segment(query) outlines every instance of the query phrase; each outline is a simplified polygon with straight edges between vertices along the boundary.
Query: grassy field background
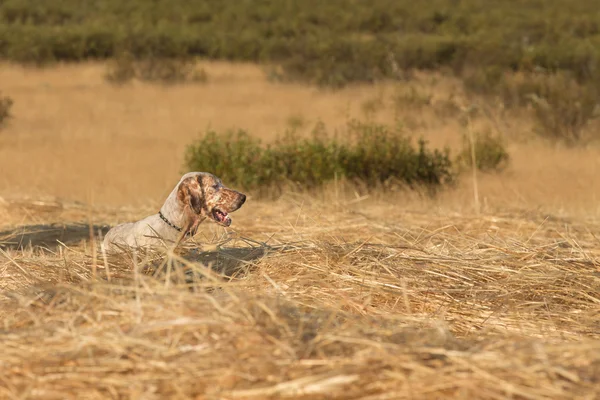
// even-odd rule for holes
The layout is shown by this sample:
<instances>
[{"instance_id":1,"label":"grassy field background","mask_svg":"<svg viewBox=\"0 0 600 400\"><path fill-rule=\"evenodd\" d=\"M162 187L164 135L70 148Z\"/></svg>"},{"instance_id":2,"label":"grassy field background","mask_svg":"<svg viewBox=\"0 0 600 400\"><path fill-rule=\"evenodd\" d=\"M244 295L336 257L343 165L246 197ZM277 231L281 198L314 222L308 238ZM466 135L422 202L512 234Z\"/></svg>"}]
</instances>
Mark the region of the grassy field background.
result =
<instances>
[{"instance_id":1,"label":"grassy field background","mask_svg":"<svg viewBox=\"0 0 600 400\"><path fill-rule=\"evenodd\" d=\"M115 87L104 82L104 65L66 65L40 70L5 64L0 71L4 89L15 101L12 112L15 116L3 130L0 139L0 164L3 171L11 171L0 177L0 191L5 196L20 194L48 195L100 205L157 207L184 170L184 149L208 127L221 131L231 128L242 128L268 142L273 140L292 124L299 125L300 133L308 134L316 122L321 121L333 129L344 126L350 118L370 119L391 125L400 120L412 136L426 138L434 147L460 148L462 136L466 130L461 121L464 114L460 108L475 103L486 104L465 94L458 80L433 74L422 74L411 82L386 83L351 87L337 91L324 91L304 85L270 83L259 66L208 62L202 65L210 77L206 84L165 86L137 82L123 87ZM598 214L600 190L596 177L600 167L600 152L596 146L571 148L538 139L533 132L534 120L525 110L506 111L501 107L485 106L486 114L473 120L473 130L498 132L505 138L512 158L508 170L501 174L481 175L479 188L489 207L507 205ZM460 183L463 190L449 190L433 200L420 199L415 206L432 201L438 205L472 209L471 181L469 176Z\"/></svg>"},{"instance_id":2,"label":"grassy field background","mask_svg":"<svg viewBox=\"0 0 600 400\"><path fill-rule=\"evenodd\" d=\"M600 153L598 144L596 44L600 29L599 11L589 2L534 2L433 2L420 6L381 0L368 7L360 2L312 4L301 13L296 2L194 3L95 2L87 7L68 1L47 3L0 0L0 30L10 35L0 42L0 90L14 102L0 132L0 398L265 399L393 399L412 398L525 399L592 399L600 396ZM340 178L308 191L290 187L273 197L252 192L227 229L207 222L189 245L173 251L112 256L101 253L97 240L110 226L154 214L185 171L185 148L209 129L219 132L240 128L271 144L288 129L308 138L318 122L339 133L352 119L402 127L408 136L425 138L434 148L450 147L453 157L463 149L465 135L488 132L501 139L511 159L503 170L490 172L459 170L456 184L435 194L395 186L371 189ZM106 74L139 72L149 66L177 73L193 71L201 78L174 82L133 76L119 83ZM407 63L394 68L388 57L390 51ZM327 62L327 54L337 54L339 63Z\"/></svg>"},{"instance_id":3,"label":"grassy field background","mask_svg":"<svg viewBox=\"0 0 600 400\"><path fill-rule=\"evenodd\" d=\"M304 86L269 83L256 66L207 62L208 84L165 87L139 83L117 88L102 81L102 65L67 65L41 70L3 65L1 80L15 102L13 118L0 135L1 241L2 333L2 396L8 398L165 398L366 398L373 399L451 397L476 398L588 398L598 393L599 211L600 150L593 146L573 148L545 143L530 133L531 119L525 114L476 118L474 127L499 126L507 137L511 163L505 172L478 175L481 212L476 211L470 175L462 176L459 185L432 198L408 191L353 193L351 187L333 183L312 193L288 192L276 200L250 198L227 231L207 222L195 240L200 247L165 256L143 255L139 259L103 257L89 237L107 225L136 219L155 212L182 172L183 149L207 125L219 128L243 126L269 142L290 123L323 121L331 126L343 125L349 116L364 118L374 101L379 105L372 118L389 123L400 117L434 144L459 147L464 129L457 114L440 114L435 107L461 90L456 81L427 74L410 83L353 87L331 93ZM414 88L434 96L430 106L408 100L399 107L390 98ZM201 265L208 264L233 278L220 278ZM47 249L14 247L30 241ZM207 277L189 281L194 272Z\"/></svg>"}]
</instances>

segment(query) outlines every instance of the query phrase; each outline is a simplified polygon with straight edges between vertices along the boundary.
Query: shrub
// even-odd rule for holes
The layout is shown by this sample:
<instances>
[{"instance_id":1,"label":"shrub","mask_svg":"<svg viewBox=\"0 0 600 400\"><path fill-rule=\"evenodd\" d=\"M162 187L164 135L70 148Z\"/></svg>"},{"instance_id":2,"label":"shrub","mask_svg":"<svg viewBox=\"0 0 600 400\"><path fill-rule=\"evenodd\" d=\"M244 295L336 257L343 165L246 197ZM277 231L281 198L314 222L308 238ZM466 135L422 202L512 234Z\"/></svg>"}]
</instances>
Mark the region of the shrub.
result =
<instances>
[{"instance_id":1,"label":"shrub","mask_svg":"<svg viewBox=\"0 0 600 400\"><path fill-rule=\"evenodd\" d=\"M172 84L188 82L207 82L207 73L202 69L198 69L195 61L187 58L160 58L150 57L142 59L135 59L129 53L125 53L113 60L108 66L105 78L110 82L116 84L123 84L135 79L148 82L156 82L168 84Z\"/></svg>"},{"instance_id":2,"label":"shrub","mask_svg":"<svg viewBox=\"0 0 600 400\"><path fill-rule=\"evenodd\" d=\"M489 132L475 134L473 138L474 142L475 164L478 170L486 172L497 172L503 170L508 164L510 157L501 138L497 135L493 135ZM463 145L461 150L456 159L458 165L465 167L472 168L473 164L471 141L468 135L463 135Z\"/></svg>"},{"instance_id":3,"label":"shrub","mask_svg":"<svg viewBox=\"0 0 600 400\"><path fill-rule=\"evenodd\" d=\"M424 140L419 140L416 148L410 138L404 135L400 127L391 128L385 125L352 121L348 124L350 142L340 154L339 161L346 177L363 181L368 186L397 182L401 182L410 186L423 185L434 187L452 182L453 178L451 162L448 149L431 151Z\"/></svg>"},{"instance_id":4,"label":"shrub","mask_svg":"<svg viewBox=\"0 0 600 400\"><path fill-rule=\"evenodd\" d=\"M313 188L333 179L337 176L342 176L344 172L339 161L341 153L345 150L338 142L327 137L326 133L319 124L311 138L298 138L293 131L287 133L272 145L267 147L264 153L262 162L264 181L267 185L272 184L279 186L286 184L292 184L302 188Z\"/></svg>"},{"instance_id":5,"label":"shrub","mask_svg":"<svg viewBox=\"0 0 600 400\"><path fill-rule=\"evenodd\" d=\"M1 126L12 116L11 113L11 109L13 104L13 100L10 97L1 95L1 92L0 95L0 126Z\"/></svg>"},{"instance_id":6,"label":"shrub","mask_svg":"<svg viewBox=\"0 0 600 400\"><path fill-rule=\"evenodd\" d=\"M228 131L220 135L216 131L208 130L200 139L186 148L185 163L189 170L213 172L226 182L231 182L243 188L255 188L269 183L268 179L273 175L272 171L263 169L264 165L265 150L261 145L260 140L252 137L244 130Z\"/></svg>"},{"instance_id":7,"label":"shrub","mask_svg":"<svg viewBox=\"0 0 600 400\"><path fill-rule=\"evenodd\" d=\"M433 189L452 182L454 178L449 151L430 150L423 139L416 145L397 128L393 129L384 125L351 121L348 126L343 140L337 135L330 135L323 124L317 124L310 138L299 138L293 131L289 131L272 144L266 146L243 130L229 131L222 135L210 130L187 148L185 158L186 168L190 170L210 171L233 185L252 190L268 187L281 187L287 183L302 188L313 188L339 177L344 177L371 187L400 183L411 187L424 186Z\"/></svg>"},{"instance_id":8,"label":"shrub","mask_svg":"<svg viewBox=\"0 0 600 400\"><path fill-rule=\"evenodd\" d=\"M198 70L195 61L185 58L170 59L166 58L148 58L137 62L137 76L141 81L168 83L170 84L188 82L206 82L207 78L206 72L202 69Z\"/></svg>"},{"instance_id":9,"label":"shrub","mask_svg":"<svg viewBox=\"0 0 600 400\"><path fill-rule=\"evenodd\" d=\"M136 76L136 72L135 59L128 53L123 53L108 63L104 78L109 82L115 84L124 84L133 80Z\"/></svg>"}]
</instances>

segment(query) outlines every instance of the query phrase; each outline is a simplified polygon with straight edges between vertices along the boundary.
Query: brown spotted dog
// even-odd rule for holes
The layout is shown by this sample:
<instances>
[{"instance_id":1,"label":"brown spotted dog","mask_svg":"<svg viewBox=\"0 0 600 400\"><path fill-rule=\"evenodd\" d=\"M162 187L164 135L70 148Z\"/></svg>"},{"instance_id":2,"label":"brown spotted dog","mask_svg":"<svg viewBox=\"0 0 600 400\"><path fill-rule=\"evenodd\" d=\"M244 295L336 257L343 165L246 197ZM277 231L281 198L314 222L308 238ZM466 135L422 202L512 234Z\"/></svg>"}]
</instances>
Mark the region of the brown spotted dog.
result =
<instances>
[{"instance_id":1,"label":"brown spotted dog","mask_svg":"<svg viewBox=\"0 0 600 400\"><path fill-rule=\"evenodd\" d=\"M191 172L184 175L168 197L158 213L137 222L121 224L109 230L104 238L103 247L105 251L110 252L134 248L176 246L184 240L193 236L202 222L208 218L221 225L227 227L231 225L232 220L228 214L240 208L246 200L246 196L239 192L226 188L219 178L209 173L201 172Z\"/></svg>"}]
</instances>

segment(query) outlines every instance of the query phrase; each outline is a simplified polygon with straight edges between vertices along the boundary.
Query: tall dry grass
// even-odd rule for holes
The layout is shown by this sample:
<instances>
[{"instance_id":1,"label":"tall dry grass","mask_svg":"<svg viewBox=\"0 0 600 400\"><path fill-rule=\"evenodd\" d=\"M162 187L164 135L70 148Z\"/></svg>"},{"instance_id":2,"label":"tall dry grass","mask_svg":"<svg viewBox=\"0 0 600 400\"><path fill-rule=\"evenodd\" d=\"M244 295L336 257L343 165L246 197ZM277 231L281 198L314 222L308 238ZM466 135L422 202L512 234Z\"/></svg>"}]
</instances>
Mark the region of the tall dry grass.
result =
<instances>
[{"instance_id":1,"label":"tall dry grass","mask_svg":"<svg viewBox=\"0 0 600 400\"><path fill-rule=\"evenodd\" d=\"M412 212L393 204L346 199L324 202L318 199L285 197L276 202L248 204L252 213L236 215L233 231L228 235L206 226L198 238L202 246L164 256L152 254L104 258L86 241L44 251L32 249L2 251L0 315L2 322L0 364L3 372L0 393L6 398L152 398L249 399L279 398L326 399L468 398L581 399L598 396L600 350L598 310L600 288L599 237L600 222L551 217L535 212L507 212L488 215ZM87 209L64 204L65 221L85 219ZM95 216L106 221L112 216L96 209ZM19 240L15 232L3 242Z\"/></svg>"}]
</instances>

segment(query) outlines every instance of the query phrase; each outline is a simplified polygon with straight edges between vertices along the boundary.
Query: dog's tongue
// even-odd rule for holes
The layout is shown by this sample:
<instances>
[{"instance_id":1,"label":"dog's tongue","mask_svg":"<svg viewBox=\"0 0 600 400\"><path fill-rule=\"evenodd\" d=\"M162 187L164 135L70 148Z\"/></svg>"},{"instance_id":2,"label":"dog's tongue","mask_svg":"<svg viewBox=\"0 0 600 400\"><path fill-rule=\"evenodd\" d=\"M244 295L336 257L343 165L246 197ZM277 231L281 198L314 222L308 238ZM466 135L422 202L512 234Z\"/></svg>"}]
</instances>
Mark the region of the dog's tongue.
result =
<instances>
[{"instance_id":1,"label":"dog's tongue","mask_svg":"<svg viewBox=\"0 0 600 400\"><path fill-rule=\"evenodd\" d=\"M217 220L221 223L226 226L230 226L231 222L232 222L231 219L227 213L219 210L215 210L214 214Z\"/></svg>"},{"instance_id":2,"label":"dog's tongue","mask_svg":"<svg viewBox=\"0 0 600 400\"><path fill-rule=\"evenodd\" d=\"M222 223L226 226L230 226L232 222L231 218L227 215L226 215L223 220Z\"/></svg>"}]
</instances>

